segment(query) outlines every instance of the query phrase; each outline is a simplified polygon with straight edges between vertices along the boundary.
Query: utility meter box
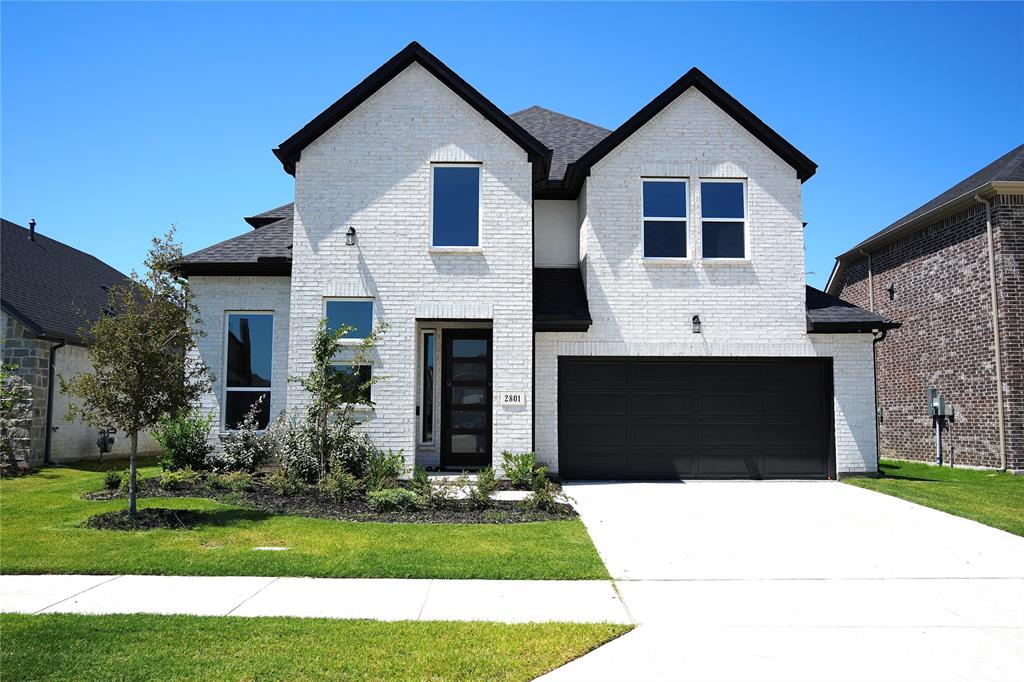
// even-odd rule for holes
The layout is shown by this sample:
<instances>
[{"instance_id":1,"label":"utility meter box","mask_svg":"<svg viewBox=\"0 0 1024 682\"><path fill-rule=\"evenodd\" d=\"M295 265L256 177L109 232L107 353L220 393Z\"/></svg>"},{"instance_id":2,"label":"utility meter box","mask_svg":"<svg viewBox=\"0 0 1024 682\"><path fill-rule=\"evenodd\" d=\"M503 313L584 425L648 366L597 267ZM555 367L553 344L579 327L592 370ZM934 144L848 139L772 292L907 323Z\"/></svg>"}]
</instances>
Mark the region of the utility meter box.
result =
<instances>
[{"instance_id":1,"label":"utility meter box","mask_svg":"<svg viewBox=\"0 0 1024 682\"><path fill-rule=\"evenodd\" d=\"M934 417L954 417L954 409L952 405L947 403L944 398L939 393L937 389L929 388L927 392L928 398L928 415Z\"/></svg>"}]
</instances>

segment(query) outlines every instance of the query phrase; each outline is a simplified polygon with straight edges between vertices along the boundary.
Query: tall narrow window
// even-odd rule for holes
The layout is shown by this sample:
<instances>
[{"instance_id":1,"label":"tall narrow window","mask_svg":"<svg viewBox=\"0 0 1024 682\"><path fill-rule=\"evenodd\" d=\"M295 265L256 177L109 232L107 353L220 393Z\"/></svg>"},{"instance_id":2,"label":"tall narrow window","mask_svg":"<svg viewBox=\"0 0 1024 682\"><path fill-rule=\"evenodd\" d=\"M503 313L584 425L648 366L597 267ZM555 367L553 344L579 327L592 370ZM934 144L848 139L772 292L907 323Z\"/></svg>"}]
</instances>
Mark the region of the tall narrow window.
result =
<instances>
[{"instance_id":1,"label":"tall narrow window","mask_svg":"<svg viewBox=\"0 0 1024 682\"><path fill-rule=\"evenodd\" d=\"M479 165L460 164L462 165L433 165L432 170L432 245L436 247L476 247L480 245L479 231L480 209L480 181L481 169Z\"/></svg>"},{"instance_id":2,"label":"tall narrow window","mask_svg":"<svg viewBox=\"0 0 1024 682\"><path fill-rule=\"evenodd\" d=\"M435 335L432 331L423 334L423 348L422 417L421 442L426 443L433 443L433 421L434 411L433 406L434 398L434 371Z\"/></svg>"},{"instance_id":3,"label":"tall narrow window","mask_svg":"<svg viewBox=\"0 0 1024 682\"><path fill-rule=\"evenodd\" d=\"M257 415L259 428L265 428L269 422L272 381L273 334L273 315L268 313L231 313L227 316L224 424L225 429L236 429L252 406L258 404Z\"/></svg>"},{"instance_id":4,"label":"tall narrow window","mask_svg":"<svg viewBox=\"0 0 1024 682\"><path fill-rule=\"evenodd\" d=\"M643 254L645 258L687 258L687 184L685 180L673 179L643 179Z\"/></svg>"},{"instance_id":5,"label":"tall narrow window","mask_svg":"<svg viewBox=\"0 0 1024 682\"><path fill-rule=\"evenodd\" d=\"M741 259L746 257L745 244L745 183L740 180L701 180L702 254L704 258Z\"/></svg>"}]
</instances>

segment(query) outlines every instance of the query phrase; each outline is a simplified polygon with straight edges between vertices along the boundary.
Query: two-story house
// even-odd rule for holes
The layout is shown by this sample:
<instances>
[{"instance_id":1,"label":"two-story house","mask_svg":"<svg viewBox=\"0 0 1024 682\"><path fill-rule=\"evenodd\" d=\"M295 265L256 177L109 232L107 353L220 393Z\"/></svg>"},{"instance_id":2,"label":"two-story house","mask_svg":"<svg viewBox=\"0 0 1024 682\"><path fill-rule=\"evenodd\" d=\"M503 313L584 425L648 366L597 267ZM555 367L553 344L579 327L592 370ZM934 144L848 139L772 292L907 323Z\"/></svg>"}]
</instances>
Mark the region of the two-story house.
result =
<instances>
[{"instance_id":1,"label":"two-story house","mask_svg":"<svg viewBox=\"0 0 1024 682\"><path fill-rule=\"evenodd\" d=\"M499 463L501 451L530 451L562 478L647 479L702 477L819 478L877 469L872 342L891 322L805 286L801 183L815 173L816 165L697 69L691 70L613 132L536 106L508 116L421 46L413 42L274 151L295 182L294 203L246 219L255 230L185 257L182 268L198 295L206 333L198 350L217 378L202 407L215 416L212 439L235 425L256 398L267 397L263 419L303 407L303 389L286 378L309 371L311 339L321 318L353 327L353 341L383 322L389 327L363 372L388 378L372 386L373 409L364 414L366 429L379 446L404 450L408 464L459 470Z\"/></svg>"}]
</instances>

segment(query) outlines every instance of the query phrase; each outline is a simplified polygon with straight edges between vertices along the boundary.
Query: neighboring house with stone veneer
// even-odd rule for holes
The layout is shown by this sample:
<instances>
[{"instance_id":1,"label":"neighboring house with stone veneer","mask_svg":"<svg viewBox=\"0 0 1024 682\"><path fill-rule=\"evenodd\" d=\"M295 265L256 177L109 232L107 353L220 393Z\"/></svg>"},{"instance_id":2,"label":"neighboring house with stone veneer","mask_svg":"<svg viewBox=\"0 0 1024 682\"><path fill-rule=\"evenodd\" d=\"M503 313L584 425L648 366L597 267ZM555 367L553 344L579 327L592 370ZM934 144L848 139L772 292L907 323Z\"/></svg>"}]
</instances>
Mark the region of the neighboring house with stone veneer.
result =
<instances>
[{"instance_id":1,"label":"neighboring house with stone veneer","mask_svg":"<svg viewBox=\"0 0 1024 682\"><path fill-rule=\"evenodd\" d=\"M933 422L926 412L926 389L935 388L956 409L952 429L944 434L946 462L954 446L955 463L1024 471L1024 144L1021 145L838 257L828 285L828 292L877 313L899 319L903 325L878 346L877 362L880 415L880 448L883 456L908 459L933 460L935 451Z\"/></svg>"},{"instance_id":2,"label":"neighboring house with stone veneer","mask_svg":"<svg viewBox=\"0 0 1024 682\"><path fill-rule=\"evenodd\" d=\"M89 322L98 319L106 305L106 287L124 283L126 276L94 257L41 234L6 220L0 220L0 324L3 363L17 365L17 371L32 388L32 419L29 464L35 467L46 462L63 462L98 457L97 429L65 418L70 398L59 392L58 376L69 377L92 370L80 329ZM130 443L117 435L111 456L127 456ZM140 436L140 452L156 450L153 440L146 434Z\"/></svg>"},{"instance_id":3,"label":"neighboring house with stone veneer","mask_svg":"<svg viewBox=\"0 0 1024 682\"><path fill-rule=\"evenodd\" d=\"M876 470L872 338L893 323L805 286L801 183L815 173L815 164L695 68L614 131L535 106L508 116L422 47L413 42L274 151L295 182L294 203L246 219L253 231L187 256L179 264L197 293L205 332L197 351L218 378L202 405L216 419L211 438L216 443L262 395L264 420L303 408L307 396L289 377L309 371L311 340L321 318L352 327L356 339L383 322L390 328L361 373L387 378L372 386L373 408L363 413L367 430L379 446L404 450L408 464L459 470L501 464L501 451L536 451L539 461L564 478L823 478Z\"/></svg>"}]
</instances>

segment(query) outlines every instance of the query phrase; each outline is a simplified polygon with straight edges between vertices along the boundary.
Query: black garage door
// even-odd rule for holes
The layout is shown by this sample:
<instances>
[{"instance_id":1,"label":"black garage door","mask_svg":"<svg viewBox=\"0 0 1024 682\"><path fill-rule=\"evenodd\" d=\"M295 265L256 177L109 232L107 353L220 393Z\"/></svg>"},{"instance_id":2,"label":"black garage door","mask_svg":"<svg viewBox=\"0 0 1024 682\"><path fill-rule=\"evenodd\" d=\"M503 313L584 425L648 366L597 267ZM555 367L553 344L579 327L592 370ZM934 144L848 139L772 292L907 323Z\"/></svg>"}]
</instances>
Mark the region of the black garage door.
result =
<instances>
[{"instance_id":1,"label":"black garage door","mask_svg":"<svg viewBox=\"0 0 1024 682\"><path fill-rule=\"evenodd\" d=\"M785 478L824 478L834 476L832 421L832 365L830 359L773 359L605 358L561 357L559 361L559 471L563 479Z\"/></svg>"}]
</instances>

